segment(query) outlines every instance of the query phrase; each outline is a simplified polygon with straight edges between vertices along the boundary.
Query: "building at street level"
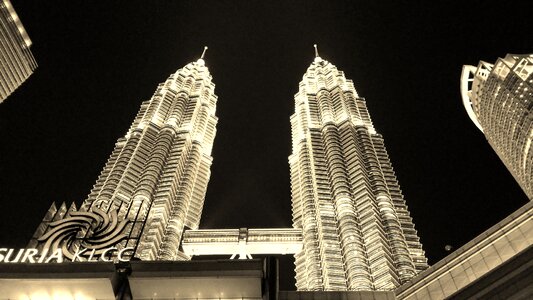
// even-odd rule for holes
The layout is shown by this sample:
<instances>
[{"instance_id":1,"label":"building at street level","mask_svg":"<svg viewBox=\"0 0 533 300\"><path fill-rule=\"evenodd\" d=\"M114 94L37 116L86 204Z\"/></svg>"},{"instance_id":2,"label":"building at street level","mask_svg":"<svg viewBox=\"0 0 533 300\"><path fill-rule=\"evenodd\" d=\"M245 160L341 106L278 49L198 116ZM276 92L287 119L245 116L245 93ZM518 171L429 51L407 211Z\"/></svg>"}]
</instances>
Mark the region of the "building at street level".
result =
<instances>
[{"instance_id":1,"label":"building at street level","mask_svg":"<svg viewBox=\"0 0 533 300\"><path fill-rule=\"evenodd\" d=\"M32 43L12 5L9 0L0 0L0 104L30 76L37 66L33 56L29 49Z\"/></svg>"},{"instance_id":2,"label":"building at street level","mask_svg":"<svg viewBox=\"0 0 533 300\"><path fill-rule=\"evenodd\" d=\"M532 147L533 129L533 54L525 55L508 54L505 58L499 58L494 65L483 61L479 63L477 67L468 65L464 66L461 78L461 92L465 108L469 116L477 127L482 131L490 144L530 199L533 200L533 151Z\"/></svg>"},{"instance_id":3,"label":"building at street level","mask_svg":"<svg viewBox=\"0 0 533 300\"><path fill-rule=\"evenodd\" d=\"M198 229L208 181L210 177L211 153L218 119L215 115L217 98L209 71L202 58L183 67L158 86L151 99L142 103L139 111L126 135L118 140L112 153L88 197L78 211L74 205L69 208L64 204L58 208L53 205L34 235L29 247L40 249L63 249L63 255L70 259L81 260L95 258L108 259L122 249L128 249L129 255L142 260L180 260L189 258L179 249L184 228Z\"/></svg>"},{"instance_id":4,"label":"building at street level","mask_svg":"<svg viewBox=\"0 0 533 300\"><path fill-rule=\"evenodd\" d=\"M427 261L387 154L382 136L376 132L369 115L364 98L359 97L351 81L331 63L319 57L319 53L304 75L295 98L295 113L290 117L292 134L292 153L289 157L293 212L293 227L302 229L303 241L303 250L295 255L296 273L296 285L298 290L392 290L414 277L418 272L427 268Z\"/></svg>"}]
</instances>

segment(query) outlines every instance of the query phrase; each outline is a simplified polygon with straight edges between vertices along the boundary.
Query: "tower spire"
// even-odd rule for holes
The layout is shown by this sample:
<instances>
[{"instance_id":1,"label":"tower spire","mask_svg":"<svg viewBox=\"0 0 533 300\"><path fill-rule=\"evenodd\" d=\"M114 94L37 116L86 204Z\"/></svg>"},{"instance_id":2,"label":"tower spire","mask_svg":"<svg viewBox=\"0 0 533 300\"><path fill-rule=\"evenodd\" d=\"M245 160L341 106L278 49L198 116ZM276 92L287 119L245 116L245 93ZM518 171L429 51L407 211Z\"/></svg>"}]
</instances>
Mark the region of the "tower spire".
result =
<instances>
[{"instance_id":1,"label":"tower spire","mask_svg":"<svg viewBox=\"0 0 533 300\"><path fill-rule=\"evenodd\" d=\"M204 59L205 54L208 48L207 46L204 46L204 48L200 59Z\"/></svg>"},{"instance_id":2,"label":"tower spire","mask_svg":"<svg viewBox=\"0 0 533 300\"><path fill-rule=\"evenodd\" d=\"M314 44L315 56L314 61L315 63L319 63L323 61L321 57L319 55L317 45L318 44Z\"/></svg>"},{"instance_id":3,"label":"tower spire","mask_svg":"<svg viewBox=\"0 0 533 300\"><path fill-rule=\"evenodd\" d=\"M200 58L197 60L197 64L200 66L205 66L205 62L204 59L205 54L208 48L207 46L204 46L204 48Z\"/></svg>"}]
</instances>

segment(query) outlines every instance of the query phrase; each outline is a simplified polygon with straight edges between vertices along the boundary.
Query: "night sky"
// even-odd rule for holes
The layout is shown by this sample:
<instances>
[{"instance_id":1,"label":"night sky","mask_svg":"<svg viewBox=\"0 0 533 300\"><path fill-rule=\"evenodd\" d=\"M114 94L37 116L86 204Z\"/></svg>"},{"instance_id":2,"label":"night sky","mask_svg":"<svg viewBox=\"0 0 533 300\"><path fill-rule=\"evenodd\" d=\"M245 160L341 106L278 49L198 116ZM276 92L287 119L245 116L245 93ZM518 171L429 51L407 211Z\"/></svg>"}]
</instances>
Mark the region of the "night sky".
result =
<instances>
[{"instance_id":1,"label":"night sky","mask_svg":"<svg viewBox=\"0 0 533 300\"><path fill-rule=\"evenodd\" d=\"M388 5L375 1L284 1L279 3L247 1L11 1L33 42L32 51L39 66L33 75L0 106L0 246L18 248L26 245L51 203L63 201L81 203L86 197L109 156L117 139L125 134L143 101L150 99L158 84L184 65L199 58L204 45L210 46L205 59L216 86L218 123L213 154L214 160L200 228L291 227L290 185L288 159L290 152L290 118L299 81L314 57L313 43L317 43L322 57L330 61L352 79L359 95L365 98L376 129L383 135L393 165L430 264L434 264L447 255L445 244L458 248L526 203L528 199L480 132L468 118L460 97L459 82L462 65L484 60L492 63L509 53L533 53L532 19L533 1L463 1L459 4L448 1L391 1ZM292 289L292 256L281 259L281 289Z\"/></svg>"}]
</instances>

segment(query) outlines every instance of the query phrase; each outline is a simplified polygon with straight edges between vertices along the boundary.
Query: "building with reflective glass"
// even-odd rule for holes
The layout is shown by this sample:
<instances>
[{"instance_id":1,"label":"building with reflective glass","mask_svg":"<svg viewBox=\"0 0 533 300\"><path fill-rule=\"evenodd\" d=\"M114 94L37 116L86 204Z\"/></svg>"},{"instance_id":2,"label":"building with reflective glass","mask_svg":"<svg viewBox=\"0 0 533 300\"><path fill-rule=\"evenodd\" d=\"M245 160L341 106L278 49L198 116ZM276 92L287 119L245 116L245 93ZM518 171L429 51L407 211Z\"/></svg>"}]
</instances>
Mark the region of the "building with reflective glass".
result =
<instances>
[{"instance_id":1,"label":"building with reflective glass","mask_svg":"<svg viewBox=\"0 0 533 300\"><path fill-rule=\"evenodd\" d=\"M533 55L519 55L509 54L504 58L499 58L494 65L481 60L477 67L469 65L464 66L461 78L461 92L464 106L469 116L477 127L483 132L487 140L527 195L533 201L533 151L532 147L533 129Z\"/></svg>"},{"instance_id":2,"label":"building with reflective glass","mask_svg":"<svg viewBox=\"0 0 533 300\"><path fill-rule=\"evenodd\" d=\"M34 57L29 49L32 43L10 1L8 0L1 0L0 3L0 104L30 76L37 66Z\"/></svg>"},{"instance_id":3,"label":"building with reflective glass","mask_svg":"<svg viewBox=\"0 0 533 300\"><path fill-rule=\"evenodd\" d=\"M62 248L65 256L71 260L79 249L88 249L81 255L102 254L109 247L115 247L119 250L126 248L132 249L130 255L143 260L181 260L189 258L179 249L184 228L198 229L212 162L211 153L218 119L215 115L217 98L211 76L202 58L183 67L158 86L151 99L142 103L139 111L126 135L118 140L113 151L89 195L78 211L73 204L70 208L63 204L58 208L53 204L28 247L40 249Z\"/></svg>"},{"instance_id":4,"label":"building with reflective glass","mask_svg":"<svg viewBox=\"0 0 533 300\"><path fill-rule=\"evenodd\" d=\"M427 267L427 261L387 153L383 138L374 128L364 99L358 95L351 80L347 79L335 66L317 55L300 82L298 92L295 96L295 113L290 117L292 134L292 153L289 157L292 196L293 226L302 229L303 250L295 255L297 290L310 290L338 291L343 290L391 290L410 280L419 272Z\"/></svg>"}]
</instances>

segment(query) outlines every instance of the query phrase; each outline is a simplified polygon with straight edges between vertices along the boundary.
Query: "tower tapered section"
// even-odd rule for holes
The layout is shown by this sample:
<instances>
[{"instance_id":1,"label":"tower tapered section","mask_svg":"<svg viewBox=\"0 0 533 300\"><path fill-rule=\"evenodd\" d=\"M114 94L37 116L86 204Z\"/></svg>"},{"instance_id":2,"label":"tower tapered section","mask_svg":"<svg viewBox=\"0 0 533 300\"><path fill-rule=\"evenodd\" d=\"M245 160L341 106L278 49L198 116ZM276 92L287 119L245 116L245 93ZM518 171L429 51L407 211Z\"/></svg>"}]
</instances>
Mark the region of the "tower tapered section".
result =
<instances>
[{"instance_id":1,"label":"tower tapered section","mask_svg":"<svg viewBox=\"0 0 533 300\"><path fill-rule=\"evenodd\" d=\"M304 75L295 98L295 112L291 117L292 153L289 157L293 212L293 227L302 228L304 248L296 256L296 283L298 290L391 290L410 279L419 271L427 268L427 260L411 219L387 154L382 137L374 128L363 98L359 97L351 81L333 65L317 56Z\"/></svg>"},{"instance_id":2,"label":"tower tapered section","mask_svg":"<svg viewBox=\"0 0 533 300\"><path fill-rule=\"evenodd\" d=\"M113 246L119 249L129 247L134 249L135 257L145 260L167 260L188 259L179 248L184 228L198 229L212 162L211 152L216 131L217 117L215 116L217 97L214 93L214 83L203 58L196 62L190 63L170 76L165 82L160 84L151 99L142 103L140 109L127 134L118 140L111 155L88 197L80 208L80 212L98 213L94 218L106 224L111 223L113 218L127 221ZM93 225L91 228L83 227L77 234L77 239L67 239L57 242L58 246L66 245L70 249L86 244L88 234L99 229ZM40 225L35 237L37 238L50 230L48 224ZM64 212L64 216L58 217L54 220L76 216L80 213ZM104 238L105 243L101 248L110 246Z\"/></svg>"},{"instance_id":3,"label":"tower tapered section","mask_svg":"<svg viewBox=\"0 0 533 300\"><path fill-rule=\"evenodd\" d=\"M30 76L37 67L35 60L29 48L32 43L12 5L9 0L0 0L0 103L2 102Z\"/></svg>"}]
</instances>

